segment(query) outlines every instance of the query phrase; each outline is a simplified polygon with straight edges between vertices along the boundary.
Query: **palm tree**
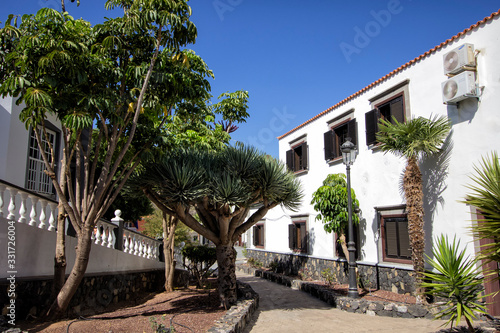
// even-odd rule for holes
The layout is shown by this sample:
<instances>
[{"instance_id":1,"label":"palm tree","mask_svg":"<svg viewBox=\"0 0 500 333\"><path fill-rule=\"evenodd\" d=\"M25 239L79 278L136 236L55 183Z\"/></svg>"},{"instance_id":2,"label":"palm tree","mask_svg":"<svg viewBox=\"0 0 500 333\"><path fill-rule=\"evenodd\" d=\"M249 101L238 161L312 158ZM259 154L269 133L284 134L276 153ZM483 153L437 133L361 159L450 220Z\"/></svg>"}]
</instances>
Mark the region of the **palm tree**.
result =
<instances>
[{"instance_id":1,"label":"palm tree","mask_svg":"<svg viewBox=\"0 0 500 333\"><path fill-rule=\"evenodd\" d=\"M430 119L420 117L412 119L404 123L399 123L394 117L392 121L382 120L381 121L377 135L377 139L381 144L381 149L385 152L390 152L407 159L407 165L404 173L403 182L403 186L406 202L406 206L408 217L408 227L410 244L412 251L412 262L416 273L417 291L417 299L421 304L424 300L423 293L423 289L420 285L423 278L425 241L423 224L424 224L423 194L422 187L422 177L418 162L419 157L423 155L430 155L438 153L451 128L451 124L447 118L443 116Z\"/></svg>"},{"instance_id":2,"label":"palm tree","mask_svg":"<svg viewBox=\"0 0 500 333\"><path fill-rule=\"evenodd\" d=\"M243 147L228 147L219 151L181 150L167 154L162 159L148 163L140 175L132 179L130 183L145 194L164 212L177 219L215 244L218 267L218 288L222 305L228 308L237 301L235 266L236 252L233 245L242 234L263 218L269 210L281 204L294 212L300 204L302 197L300 182L288 171L285 165L253 148Z\"/></svg>"},{"instance_id":3,"label":"palm tree","mask_svg":"<svg viewBox=\"0 0 500 333\"><path fill-rule=\"evenodd\" d=\"M473 226L473 233L480 239L491 239L496 240L500 239L500 164L498 154L494 151L489 158L483 158L480 167L475 167L476 175L471 178L475 184L467 187L473 192L467 196L465 202L476 207L483 217L477 220L478 223ZM500 262L500 242L496 241L489 244L481 249L481 259L488 261L493 261Z\"/></svg>"}]
</instances>

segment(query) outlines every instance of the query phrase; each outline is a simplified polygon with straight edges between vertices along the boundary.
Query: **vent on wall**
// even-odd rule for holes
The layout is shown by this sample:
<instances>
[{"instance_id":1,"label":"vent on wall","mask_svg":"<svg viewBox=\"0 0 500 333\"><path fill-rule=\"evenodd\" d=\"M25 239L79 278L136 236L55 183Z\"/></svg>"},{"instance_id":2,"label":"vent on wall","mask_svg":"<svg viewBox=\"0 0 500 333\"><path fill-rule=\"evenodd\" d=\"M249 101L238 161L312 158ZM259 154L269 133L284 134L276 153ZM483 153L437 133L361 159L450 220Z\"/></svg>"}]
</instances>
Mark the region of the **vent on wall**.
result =
<instances>
[{"instance_id":1,"label":"vent on wall","mask_svg":"<svg viewBox=\"0 0 500 333\"><path fill-rule=\"evenodd\" d=\"M478 94L475 77L475 72L471 71L465 71L461 73L452 77L446 81L441 84L443 101L446 105L447 104L455 103L470 97L478 97Z\"/></svg>"},{"instance_id":2,"label":"vent on wall","mask_svg":"<svg viewBox=\"0 0 500 333\"><path fill-rule=\"evenodd\" d=\"M445 75L450 75L457 74L465 70L474 70L476 65L475 62L474 48L473 44L466 43L450 51L443 55L443 66Z\"/></svg>"}]
</instances>

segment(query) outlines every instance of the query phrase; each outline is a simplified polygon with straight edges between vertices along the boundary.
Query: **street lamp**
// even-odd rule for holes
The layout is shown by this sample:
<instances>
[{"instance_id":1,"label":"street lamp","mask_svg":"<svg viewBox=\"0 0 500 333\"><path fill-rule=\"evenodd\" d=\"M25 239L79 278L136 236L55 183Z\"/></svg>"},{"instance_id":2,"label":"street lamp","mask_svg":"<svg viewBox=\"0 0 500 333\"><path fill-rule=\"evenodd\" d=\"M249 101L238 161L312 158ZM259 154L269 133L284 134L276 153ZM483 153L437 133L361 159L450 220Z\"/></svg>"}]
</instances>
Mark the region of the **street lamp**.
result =
<instances>
[{"instance_id":1,"label":"street lamp","mask_svg":"<svg viewBox=\"0 0 500 333\"><path fill-rule=\"evenodd\" d=\"M355 245L354 238L354 234L352 218L352 201L350 181L350 167L354 162L356 158L357 152L355 145L351 142L351 138L349 136L341 147L343 162L346 166L347 178L348 209L348 236L349 240L347 246L348 244L348 252L349 256L348 260L349 272L349 282L348 297L354 298L358 298L359 296L356 279Z\"/></svg>"}]
</instances>

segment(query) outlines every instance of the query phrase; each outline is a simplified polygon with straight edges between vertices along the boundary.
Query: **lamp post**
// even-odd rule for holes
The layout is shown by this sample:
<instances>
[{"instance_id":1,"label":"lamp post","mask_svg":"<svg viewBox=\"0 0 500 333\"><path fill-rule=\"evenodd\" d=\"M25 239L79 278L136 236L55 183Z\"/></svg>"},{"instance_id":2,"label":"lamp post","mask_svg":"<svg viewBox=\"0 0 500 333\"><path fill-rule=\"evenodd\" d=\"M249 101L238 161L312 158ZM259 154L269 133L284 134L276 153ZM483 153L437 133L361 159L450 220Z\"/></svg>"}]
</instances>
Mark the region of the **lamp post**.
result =
<instances>
[{"instance_id":1,"label":"lamp post","mask_svg":"<svg viewBox=\"0 0 500 333\"><path fill-rule=\"evenodd\" d=\"M355 298L359 297L357 286L356 275L355 249L354 234L352 218L352 201L350 179L350 167L354 162L356 158L357 152L355 145L351 142L351 138L348 137L341 147L343 162L346 166L347 180L348 208L348 239L349 237L348 246L348 252L349 256L348 260L349 274L349 282L348 297Z\"/></svg>"}]
</instances>

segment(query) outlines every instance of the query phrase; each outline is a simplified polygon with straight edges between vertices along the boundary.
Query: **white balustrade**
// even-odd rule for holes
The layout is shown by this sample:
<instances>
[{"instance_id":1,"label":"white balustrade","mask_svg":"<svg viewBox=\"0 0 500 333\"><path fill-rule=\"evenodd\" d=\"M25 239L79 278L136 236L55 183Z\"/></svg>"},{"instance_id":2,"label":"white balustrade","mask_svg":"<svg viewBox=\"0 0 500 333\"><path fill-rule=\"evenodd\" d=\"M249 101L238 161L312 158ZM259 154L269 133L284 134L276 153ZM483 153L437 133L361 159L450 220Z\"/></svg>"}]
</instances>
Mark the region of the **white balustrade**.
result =
<instances>
[{"instance_id":1,"label":"white balustrade","mask_svg":"<svg viewBox=\"0 0 500 333\"><path fill-rule=\"evenodd\" d=\"M38 226L41 229L45 229L46 225L45 220L46 222L46 208L48 204L48 203L46 200L42 199L40 201L41 205L40 222Z\"/></svg>"},{"instance_id":2,"label":"white balustrade","mask_svg":"<svg viewBox=\"0 0 500 333\"><path fill-rule=\"evenodd\" d=\"M0 218L3 217L3 212L4 202L3 198L6 187L5 185L1 184L0 185Z\"/></svg>"},{"instance_id":3,"label":"white balustrade","mask_svg":"<svg viewBox=\"0 0 500 333\"><path fill-rule=\"evenodd\" d=\"M57 230L57 202L51 200L47 198L0 181L0 219L7 215L6 219L10 221L17 221L17 223L27 223L29 226L47 230L53 232ZM161 242L141 234L135 231L123 228L122 239L123 252L143 258L159 261L159 246ZM114 250L117 239L116 231L124 221L121 217L121 211L117 210L114 218L110 222L103 220L99 220L92 236L92 240L94 244ZM7 211L4 210L8 200Z\"/></svg>"},{"instance_id":4,"label":"white balustrade","mask_svg":"<svg viewBox=\"0 0 500 333\"><path fill-rule=\"evenodd\" d=\"M49 205L50 209L49 226L48 230L51 231L55 231L56 229L56 227L54 215L56 211L57 207L57 204L53 202L50 202Z\"/></svg>"},{"instance_id":5,"label":"white balustrade","mask_svg":"<svg viewBox=\"0 0 500 333\"><path fill-rule=\"evenodd\" d=\"M22 192L20 193L21 199L21 206L19 212L20 217L19 218L18 222L21 223L25 223L26 221L26 200L28 196L28 193L24 192Z\"/></svg>"},{"instance_id":6,"label":"white balustrade","mask_svg":"<svg viewBox=\"0 0 500 333\"><path fill-rule=\"evenodd\" d=\"M15 198L18 191L15 189L9 188L10 194L10 202L8 208L9 213L6 220L13 221L15 220L15 208L16 210L15 202Z\"/></svg>"},{"instance_id":7,"label":"white balustrade","mask_svg":"<svg viewBox=\"0 0 500 333\"><path fill-rule=\"evenodd\" d=\"M39 198L33 195L29 197L31 198L32 206L30 216L30 220L29 225L32 226L36 226L37 224L36 220L37 216L37 204L39 200Z\"/></svg>"}]
</instances>

